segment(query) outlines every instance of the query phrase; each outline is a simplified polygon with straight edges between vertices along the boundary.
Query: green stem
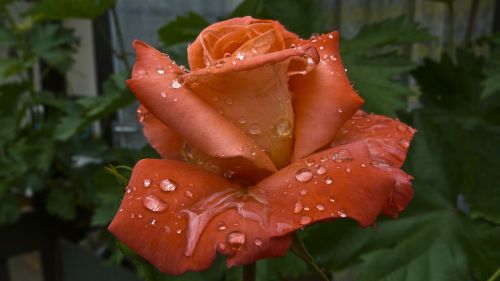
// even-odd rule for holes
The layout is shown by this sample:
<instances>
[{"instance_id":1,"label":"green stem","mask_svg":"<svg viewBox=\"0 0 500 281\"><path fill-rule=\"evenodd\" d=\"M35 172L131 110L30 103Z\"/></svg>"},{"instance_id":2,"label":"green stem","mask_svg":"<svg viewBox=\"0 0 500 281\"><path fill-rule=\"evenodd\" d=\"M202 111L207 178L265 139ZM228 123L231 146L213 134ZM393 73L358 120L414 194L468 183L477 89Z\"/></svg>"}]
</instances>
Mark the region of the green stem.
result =
<instances>
[{"instance_id":1,"label":"green stem","mask_svg":"<svg viewBox=\"0 0 500 281\"><path fill-rule=\"evenodd\" d=\"M500 277L500 268L498 268L494 274L487 280L489 281L493 281L497 280L498 277Z\"/></svg>"},{"instance_id":2,"label":"green stem","mask_svg":"<svg viewBox=\"0 0 500 281\"><path fill-rule=\"evenodd\" d=\"M308 251L305 245L300 237L296 231L292 236L293 241L292 248L291 248L295 255L296 255L308 264L314 271L320 275L321 279L325 281L329 281L329 279L326 275L318 266L315 262L314 259Z\"/></svg>"},{"instance_id":3,"label":"green stem","mask_svg":"<svg viewBox=\"0 0 500 281\"><path fill-rule=\"evenodd\" d=\"M114 5L111 9L111 12L113 23L115 27L116 32L120 51L120 58L126 66L127 70L131 70L131 66L128 60L127 54L125 48L124 42L123 35L119 21L116 11L116 7Z\"/></svg>"},{"instance_id":4,"label":"green stem","mask_svg":"<svg viewBox=\"0 0 500 281\"><path fill-rule=\"evenodd\" d=\"M255 281L256 273L256 263L251 263L253 264L248 264L243 266L243 281Z\"/></svg>"}]
</instances>

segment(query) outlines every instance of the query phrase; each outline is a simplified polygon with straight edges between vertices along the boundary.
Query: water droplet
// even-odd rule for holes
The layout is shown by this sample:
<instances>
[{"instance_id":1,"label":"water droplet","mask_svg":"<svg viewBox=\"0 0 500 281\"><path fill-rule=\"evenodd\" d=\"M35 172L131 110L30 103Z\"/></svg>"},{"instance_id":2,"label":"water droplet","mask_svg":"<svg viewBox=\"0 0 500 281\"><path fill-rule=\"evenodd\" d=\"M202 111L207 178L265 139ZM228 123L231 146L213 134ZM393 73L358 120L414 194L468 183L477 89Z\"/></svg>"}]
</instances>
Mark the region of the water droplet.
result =
<instances>
[{"instance_id":1,"label":"water droplet","mask_svg":"<svg viewBox=\"0 0 500 281\"><path fill-rule=\"evenodd\" d=\"M168 204L161 199L156 196L152 194L147 194L142 198L143 204L145 207L151 211L156 212L161 212L165 211L168 207Z\"/></svg>"},{"instance_id":2,"label":"water droplet","mask_svg":"<svg viewBox=\"0 0 500 281\"><path fill-rule=\"evenodd\" d=\"M310 209L310 208L306 206L302 209L305 211L309 211Z\"/></svg>"},{"instance_id":3,"label":"water droplet","mask_svg":"<svg viewBox=\"0 0 500 281\"><path fill-rule=\"evenodd\" d=\"M331 39L333 39L335 37L331 34L330 34L327 36Z\"/></svg>"},{"instance_id":4,"label":"water droplet","mask_svg":"<svg viewBox=\"0 0 500 281\"><path fill-rule=\"evenodd\" d=\"M234 171L230 170L225 170L223 174L224 178L228 179L232 178L235 173Z\"/></svg>"},{"instance_id":5,"label":"water droplet","mask_svg":"<svg viewBox=\"0 0 500 281\"><path fill-rule=\"evenodd\" d=\"M318 175L322 175L326 173L327 172L327 168L325 166L321 165L320 164L317 168L316 172Z\"/></svg>"},{"instance_id":6,"label":"water droplet","mask_svg":"<svg viewBox=\"0 0 500 281\"><path fill-rule=\"evenodd\" d=\"M325 48L322 46L320 46L319 49L322 50Z\"/></svg>"},{"instance_id":7,"label":"water droplet","mask_svg":"<svg viewBox=\"0 0 500 281\"><path fill-rule=\"evenodd\" d=\"M191 198L193 197L193 195L192 191L188 190L186 190L184 194L185 194L186 197Z\"/></svg>"},{"instance_id":8,"label":"water droplet","mask_svg":"<svg viewBox=\"0 0 500 281\"><path fill-rule=\"evenodd\" d=\"M243 60L245 58L245 54L240 52L237 52L236 54L236 58L239 60Z\"/></svg>"},{"instance_id":9,"label":"water droplet","mask_svg":"<svg viewBox=\"0 0 500 281\"><path fill-rule=\"evenodd\" d=\"M249 133L253 135L257 135L262 133L262 131L259 125L255 123L251 124L250 124L248 129Z\"/></svg>"},{"instance_id":10,"label":"water droplet","mask_svg":"<svg viewBox=\"0 0 500 281\"><path fill-rule=\"evenodd\" d=\"M226 230L227 228L225 223L221 221L222 222L218 222L217 227L218 230L223 231L221 230Z\"/></svg>"},{"instance_id":11,"label":"water droplet","mask_svg":"<svg viewBox=\"0 0 500 281\"><path fill-rule=\"evenodd\" d=\"M306 182L312 179L313 175L311 171L310 170L306 168L302 168L297 171L295 176L298 181L301 182Z\"/></svg>"},{"instance_id":12,"label":"water droplet","mask_svg":"<svg viewBox=\"0 0 500 281\"><path fill-rule=\"evenodd\" d=\"M126 186L125 188L125 192L128 194L129 194L133 191L132 190L130 186Z\"/></svg>"},{"instance_id":13,"label":"water droplet","mask_svg":"<svg viewBox=\"0 0 500 281\"><path fill-rule=\"evenodd\" d=\"M150 226L151 224L152 226L156 224L156 219L152 219L150 222Z\"/></svg>"},{"instance_id":14,"label":"water droplet","mask_svg":"<svg viewBox=\"0 0 500 281\"><path fill-rule=\"evenodd\" d=\"M310 167L314 165L315 161L314 159L307 159L306 162L307 166L309 166Z\"/></svg>"},{"instance_id":15,"label":"water droplet","mask_svg":"<svg viewBox=\"0 0 500 281\"><path fill-rule=\"evenodd\" d=\"M177 187L176 183L173 181L169 179L165 179L161 181L160 185L160 189L165 192L169 192L174 191Z\"/></svg>"},{"instance_id":16,"label":"water droplet","mask_svg":"<svg viewBox=\"0 0 500 281\"><path fill-rule=\"evenodd\" d=\"M336 61L337 59L335 56L331 55L330 58L331 60Z\"/></svg>"},{"instance_id":17,"label":"water droplet","mask_svg":"<svg viewBox=\"0 0 500 281\"><path fill-rule=\"evenodd\" d=\"M217 244L217 249L218 247L219 252L225 252L227 248L225 243L221 242Z\"/></svg>"},{"instance_id":18,"label":"water droplet","mask_svg":"<svg viewBox=\"0 0 500 281\"><path fill-rule=\"evenodd\" d=\"M276 125L276 130L277 134L281 137L286 137L290 136L292 131L292 127L290 121L286 118L283 118L279 119Z\"/></svg>"},{"instance_id":19,"label":"water droplet","mask_svg":"<svg viewBox=\"0 0 500 281\"><path fill-rule=\"evenodd\" d=\"M325 210L325 206L321 204L317 204L316 207L319 211L321 211Z\"/></svg>"},{"instance_id":20,"label":"water droplet","mask_svg":"<svg viewBox=\"0 0 500 281\"><path fill-rule=\"evenodd\" d=\"M162 98L164 98L168 95L167 94L166 92L161 92L161 94L160 94Z\"/></svg>"},{"instance_id":21,"label":"water droplet","mask_svg":"<svg viewBox=\"0 0 500 281\"><path fill-rule=\"evenodd\" d=\"M304 196L307 195L307 190L306 189L302 189L300 192L300 194Z\"/></svg>"},{"instance_id":22,"label":"water droplet","mask_svg":"<svg viewBox=\"0 0 500 281\"><path fill-rule=\"evenodd\" d=\"M350 151L345 149L340 149L333 154L332 159L333 160L336 162L340 163L343 162L347 162L352 161L352 157Z\"/></svg>"},{"instance_id":23,"label":"water droplet","mask_svg":"<svg viewBox=\"0 0 500 281\"><path fill-rule=\"evenodd\" d=\"M380 160L375 160L371 162L371 165L378 168L389 168L390 166L389 164L384 162Z\"/></svg>"},{"instance_id":24,"label":"water droplet","mask_svg":"<svg viewBox=\"0 0 500 281\"><path fill-rule=\"evenodd\" d=\"M325 177L324 183L329 185L333 183L334 181L332 177L330 176L326 176L328 177Z\"/></svg>"},{"instance_id":25,"label":"water droplet","mask_svg":"<svg viewBox=\"0 0 500 281\"><path fill-rule=\"evenodd\" d=\"M407 130L406 126L400 124L400 125L397 126L397 129L402 132L408 131Z\"/></svg>"},{"instance_id":26,"label":"water droplet","mask_svg":"<svg viewBox=\"0 0 500 281\"><path fill-rule=\"evenodd\" d=\"M292 230L292 225L288 223L276 223L275 226L275 231L279 233L284 233L289 231Z\"/></svg>"},{"instance_id":27,"label":"water droplet","mask_svg":"<svg viewBox=\"0 0 500 281\"><path fill-rule=\"evenodd\" d=\"M310 65L314 65L314 61L311 57L307 57L307 64Z\"/></svg>"},{"instance_id":28,"label":"water droplet","mask_svg":"<svg viewBox=\"0 0 500 281\"><path fill-rule=\"evenodd\" d=\"M257 54L258 52L256 48L252 48L251 51L253 54Z\"/></svg>"},{"instance_id":29,"label":"water droplet","mask_svg":"<svg viewBox=\"0 0 500 281\"><path fill-rule=\"evenodd\" d=\"M410 145L408 141L404 139L402 139L398 142L403 148L408 149Z\"/></svg>"},{"instance_id":30,"label":"water droplet","mask_svg":"<svg viewBox=\"0 0 500 281\"><path fill-rule=\"evenodd\" d=\"M350 173L351 172L351 168L349 167L347 167L346 170L347 173Z\"/></svg>"},{"instance_id":31,"label":"water droplet","mask_svg":"<svg viewBox=\"0 0 500 281\"><path fill-rule=\"evenodd\" d=\"M262 246L263 242L262 239L258 238L257 237L254 241L254 244L257 246Z\"/></svg>"},{"instance_id":32,"label":"water droplet","mask_svg":"<svg viewBox=\"0 0 500 281\"><path fill-rule=\"evenodd\" d=\"M320 162L324 162L328 161L328 156L325 155L321 156L320 161Z\"/></svg>"},{"instance_id":33,"label":"water droplet","mask_svg":"<svg viewBox=\"0 0 500 281\"><path fill-rule=\"evenodd\" d=\"M162 75L166 72L165 71L163 68L159 67L158 69L157 67L157 73L161 75Z\"/></svg>"},{"instance_id":34,"label":"water droplet","mask_svg":"<svg viewBox=\"0 0 500 281\"><path fill-rule=\"evenodd\" d=\"M293 214L294 213L300 213L298 212L302 211L303 207L302 203L300 202L302 201L297 201L294 206Z\"/></svg>"},{"instance_id":35,"label":"water droplet","mask_svg":"<svg viewBox=\"0 0 500 281\"><path fill-rule=\"evenodd\" d=\"M172 82L171 86L173 87L171 88L178 89L182 86L178 80L176 79L175 78Z\"/></svg>"},{"instance_id":36,"label":"water droplet","mask_svg":"<svg viewBox=\"0 0 500 281\"><path fill-rule=\"evenodd\" d=\"M338 215L343 218L346 217L347 217L347 211L344 209L339 209L337 212Z\"/></svg>"},{"instance_id":37,"label":"water droplet","mask_svg":"<svg viewBox=\"0 0 500 281\"><path fill-rule=\"evenodd\" d=\"M366 167L366 164L362 163L360 166L364 168Z\"/></svg>"},{"instance_id":38,"label":"water droplet","mask_svg":"<svg viewBox=\"0 0 500 281\"><path fill-rule=\"evenodd\" d=\"M301 225L302 224L303 225L311 223L312 219L311 217L306 215L307 216L302 216L299 221Z\"/></svg>"},{"instance_id":39,"label":"water droplet","mask_svg":"<svg viewBox=\"0 0 500 281\"><path fill-rule=\"evenodd\" d=\"M177 234L181 234L182 233L182 229L180 228L179 227L176 231Z\"/></svg>"},{"instance_id":40,"label":"water droplet","mask_svg":"<svg viewBox=\"0 0 500 281\"><path fill-rule=\"evenodd\" d=\"M232 231L234 232L230 232L226 237L226 241L230 248L231 247L233 250L237 250L241 248L245 242L245 234L239 231Z\"/></svg>"},{"instance_id":41,"label":"water droplet","mask_svg":"<svg viewBox=\"0 0 500 281\"><path fill-rule=\"evenodd\" d=\"M247 122L245 117L242 116L238 118L238 123L242 124L246 124L246 122Z\"/></svg>"},{"instance_id":42,"label":"water droplet","mask_svg":"<svg viewBox=\"0 0 500 281\"><path fill-rule=\"evenodd\" d=\"M138 218L142 218L143 217L142 214L138 214Z\"/></svg>"},{"instance_id":43,"label":"water droplet","mask_svg":"<svg viewBox=\"0 0 500 281\"><path fill-rule=\"evenodd\" d=\"M151 183L151 179L144 179L144 182L143 183L145 188L149 187Z\"/></svg>"},{"instance_id":44,"label":"water droplet","mask_svg":"<svg viewBox=\"0 0 500 281\"><path fill-rule=\"evenodd\" d=\"M331 203L335 203L336 202L336 198L333 196L331 196L330 195L329 200Z\"/></svg>"},{"instance_id":45,"label":"water droplet","mask_svg":"<svg viewBox=\"0 0 500 281\"><path fill-rule=\"evenodd\" d=\"M342 108L338 108L337 111L339 114L342 113L343 113L343 109Z\"/></svg>"}]
</instances>

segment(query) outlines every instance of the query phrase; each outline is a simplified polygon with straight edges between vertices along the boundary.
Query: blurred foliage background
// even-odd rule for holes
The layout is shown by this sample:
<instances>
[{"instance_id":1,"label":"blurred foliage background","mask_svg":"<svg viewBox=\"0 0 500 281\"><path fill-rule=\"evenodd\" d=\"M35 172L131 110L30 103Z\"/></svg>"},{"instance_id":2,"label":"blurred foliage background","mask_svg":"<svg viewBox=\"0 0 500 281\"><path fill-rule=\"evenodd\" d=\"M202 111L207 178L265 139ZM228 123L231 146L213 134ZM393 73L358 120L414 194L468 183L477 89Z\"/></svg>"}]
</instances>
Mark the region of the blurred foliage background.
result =
<instances>
[{"instance_id":1,"label":"blurred foliage background","mask_svg":"<svg viewBox=\"0 0 500 281\"><path fill-rule=\"evenodd\" d=\"M355 88L366 101L365 110L400 118L417 129L405 168L414 178L415 198L398 220L382 219L372 228L362 229L349 220L311 226L300 233L319 266L334 280L500 280L500 108L500 33L500 3L484 0L341 1L327 0L253 0L221 2L227 5L212 8L219 12L203 13L202 6L212 5L197 1L187 4L176 1L145 1L153 10L156 4L168 8L182 6L185 12L168 21L154 14L162 23L153 29L134 20L123 29L123 22L135 15L142 19L151 16L134 10L139 1L116 0L50 0L30 1L0 0L0 225L15 225L22 217L34 212L46 214L77 230L80 235L68 237L64 232L57 234L82 245L93 244L89 248L112 264L133 268L139 277L156 280L240 280L241 268L226 269L221 259L205 273L189 273L176 278L159 274L151 266L114 240L105 229L119 206L123 191L120 175L129 176L127 167L144 157L158 157L140 136L121 138L115 134L121 121L136 128L134 98L125 85L134 57L130 52L130 36L155 36L153 43L180 62L186 63L186 47L204 27L217 20L243 15L280 20L288 29L304 37L337 29L342 31L341 54ZM111 68L98 58L94 71L99 74L97 95L76 95L68 80L68 73L74 65L74 56L83 46L68 22L76 18L92 20L95 41L100 42ZM258 280L315 280L315 276L300 259L290 254L282 258L259 261L257 265ZM105 67L112 70L103 74Z\"/></svg>"}]
</instances>

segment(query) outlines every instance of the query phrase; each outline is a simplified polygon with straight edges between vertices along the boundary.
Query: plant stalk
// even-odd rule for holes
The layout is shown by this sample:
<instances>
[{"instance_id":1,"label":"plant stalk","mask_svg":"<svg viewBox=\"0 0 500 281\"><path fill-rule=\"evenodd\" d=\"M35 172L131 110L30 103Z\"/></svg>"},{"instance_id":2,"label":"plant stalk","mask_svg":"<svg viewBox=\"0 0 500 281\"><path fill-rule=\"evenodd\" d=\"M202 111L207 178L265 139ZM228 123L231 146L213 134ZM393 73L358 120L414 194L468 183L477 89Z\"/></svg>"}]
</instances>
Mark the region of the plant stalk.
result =
<instances>
[{"instance_id":1,"label":"plant stalk","mask_svg":"<svg viewBox=\"0 0 500 281\"><path fill-rule=\"evenodd\" d=\"M321 280L325 281L329 281L329 278L327 276L319 267L315 262L314 259L308 251L305 245L300 237L296 231L292 236L293 241L292 248L291 248L295 255L296 255L308 264L312 270L313 269L321 278Z\"/></svg>"}]
</instances>

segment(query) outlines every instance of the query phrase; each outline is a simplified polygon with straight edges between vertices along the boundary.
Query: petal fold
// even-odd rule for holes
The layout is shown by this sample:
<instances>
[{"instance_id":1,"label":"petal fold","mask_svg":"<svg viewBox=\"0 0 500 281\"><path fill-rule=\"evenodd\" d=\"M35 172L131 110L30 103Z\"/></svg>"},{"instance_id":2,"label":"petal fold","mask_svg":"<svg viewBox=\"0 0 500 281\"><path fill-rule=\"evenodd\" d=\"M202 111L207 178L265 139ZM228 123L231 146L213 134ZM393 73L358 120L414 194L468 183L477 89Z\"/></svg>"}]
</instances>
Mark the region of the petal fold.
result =
<instances>
[{"instance_id":1,"label":"petal fold","mask_svg":"<svg viewBox=\"0 0 500 281\"><path fill-rule=\"evenodd\" d=\"M367 146L362 142L356 142L326 150L307 157L292 164L267 178L250 190L257 195L268 198L274 208L270 221L274 237L287 234L317 221L330 220L341 218L352 218L364 227L374 224L377 217L381 213L394 215L399 212L405 207L399 197L401 193L399 189L403 185L411 190L410 181L411 177L400 170L394 168L386 169L371 164L372 158ZM392 200L391 207L387 204Z\"/></svg>"},{"instance_id":2,"label":"petal fold","mask_svg":"<svg viewBox=\"0 0 500 281\"><path fill-rule=\"evenodd\" d=\"M342 125L359 109L363 102L352 87L346 73L339 54L339 36L337 32L333 32L308 40L301 41L299 46L313 44L318 50L320 62L311 72L305 75L295 75L290 78L290 88L294 94L294 110L296 117L295 121L296 125L294 151L292 161L300 159L314 152L329 142L336 134Z\"/></svg>"},{"instance_id":3,"label":"petal fold","mask_svg":"<svg viewBox=\"0 0 500 281\"><path fill-rule=\"evenodd\" d=\"M166 56L143 42L135 41L134 46L137 53L137 61L134 67L132 78L126 82L142 105L146 108L159 120L178 134L184 139L197 148L212 156L225 158L238 157L243 157L255 163L256 167L273 171L277 170L273 163L266 154L259 149L256 143L228 121L209 105L193 93L191 89L183 84L181 77L185 72Z\"/></svg>"}]
</instances>

